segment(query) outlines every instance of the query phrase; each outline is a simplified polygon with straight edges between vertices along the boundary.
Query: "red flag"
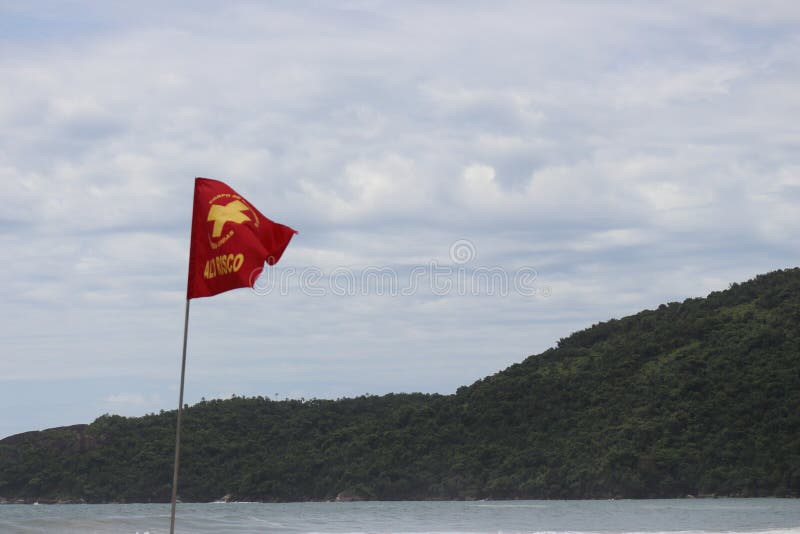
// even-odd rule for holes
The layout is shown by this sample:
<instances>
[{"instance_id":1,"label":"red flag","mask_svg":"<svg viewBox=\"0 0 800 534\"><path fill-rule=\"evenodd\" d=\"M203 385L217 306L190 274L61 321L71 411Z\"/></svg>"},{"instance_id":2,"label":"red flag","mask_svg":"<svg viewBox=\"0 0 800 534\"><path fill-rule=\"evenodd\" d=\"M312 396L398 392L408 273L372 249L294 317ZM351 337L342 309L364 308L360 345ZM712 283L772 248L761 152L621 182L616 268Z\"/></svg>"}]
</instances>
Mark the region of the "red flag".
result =
<instances>
[{"instance_id":1,"label":"red flag","mask_svg":"<svg viewBox=\"0 0 800 534\"><path fill-rule=\"evenodd\" d=\"M296 231L287 226L276 223L267 218L246 200L221 181L205 178L196 178L192 222L187 293L187 299L212 296L235 288L252 287L265 262L270 265L277 263Z\"/></svg>"}]
</instances>

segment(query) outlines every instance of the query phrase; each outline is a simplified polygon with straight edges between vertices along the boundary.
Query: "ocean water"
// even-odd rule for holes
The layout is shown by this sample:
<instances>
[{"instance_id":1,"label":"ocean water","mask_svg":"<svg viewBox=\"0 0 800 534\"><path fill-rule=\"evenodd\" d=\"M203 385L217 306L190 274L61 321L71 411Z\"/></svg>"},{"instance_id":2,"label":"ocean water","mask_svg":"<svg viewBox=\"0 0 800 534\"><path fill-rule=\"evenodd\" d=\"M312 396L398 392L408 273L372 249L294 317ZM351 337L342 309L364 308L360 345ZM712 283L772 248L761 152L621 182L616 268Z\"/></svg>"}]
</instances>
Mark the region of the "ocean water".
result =
<instances>
[{"instance_id":1,"label":"ocean water","mask_svg":"<svg viewBox=\"0 0 800 534\"><path fill-rule=\"evenodd\" d=\"M692 534L800 534L800 499L699 499L691 500L544 501L416 502L299 503L283 504L241 503L179 504L175 531L183 533L234 533L500 533L583 534L633 534L637 533ZM161 534L169 531L169 505L141 504L117 505L0 505L0 534L60 533L96 533Z\"/></svg>"}]
</instances>

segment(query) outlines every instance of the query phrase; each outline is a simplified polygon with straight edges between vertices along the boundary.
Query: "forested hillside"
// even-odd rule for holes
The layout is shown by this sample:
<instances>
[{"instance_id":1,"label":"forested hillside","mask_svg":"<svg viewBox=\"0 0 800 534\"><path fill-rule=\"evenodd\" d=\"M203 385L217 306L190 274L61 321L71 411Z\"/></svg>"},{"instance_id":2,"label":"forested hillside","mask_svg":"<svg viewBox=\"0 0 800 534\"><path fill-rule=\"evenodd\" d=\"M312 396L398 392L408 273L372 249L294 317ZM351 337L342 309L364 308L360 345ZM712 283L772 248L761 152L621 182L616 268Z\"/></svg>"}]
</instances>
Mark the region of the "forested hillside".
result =
<instances>
[{"instance_id":1,"label":"forested hillside","mask_svg":"<svg viewBox=\"0 0 800 534\"><path fill-rule=\"evenodd\" d=\"M800 496L800 268L774 272L701 298L666 304L625 318L597 324L559 341L558 346L448 395L395 394L334 400L270 400L266 398L239 398L201 402L186 410L179 493L183 500L208 501L229 495L232 499L278 501L333 499L340 495L373 499L678 497L687 495ZM168 501L170 497L175 411L135 418L105 415L90 424L22 434L0 441L0 497L7 500Z\"/></svg>"}]
</instances>

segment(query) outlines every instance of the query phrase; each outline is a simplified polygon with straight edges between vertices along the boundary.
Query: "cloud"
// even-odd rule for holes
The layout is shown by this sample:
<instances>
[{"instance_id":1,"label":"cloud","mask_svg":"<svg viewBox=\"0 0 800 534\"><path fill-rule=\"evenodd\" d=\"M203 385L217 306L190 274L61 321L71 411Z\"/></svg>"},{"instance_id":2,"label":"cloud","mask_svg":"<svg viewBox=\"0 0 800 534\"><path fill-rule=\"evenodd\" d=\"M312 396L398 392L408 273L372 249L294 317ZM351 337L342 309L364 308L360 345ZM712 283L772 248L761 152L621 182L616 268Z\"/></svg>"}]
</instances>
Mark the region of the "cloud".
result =
<instances>
[{"instance_id":1,"label":"cloud","mask_svg":"<svg viewBox=\"0 0 800 534\"><path fill-rule=\"evenodd\" d=\"M93 396L71 412L88 420L126 400L129 409L154 410L179 370L192 182L197 175L224 179L271 218L301 230L273 273L293 280L287 292L256 295L244 290L191 303L189 400L222 390L255 395L290 391L308 397L419 389L446 392L547 347L571 331L613 316L726 287L729 282L796 263L798 178L797 90L800 43L792 27L800 14L793 4L672 3L668 6L611 2L543 6L523 3L442 5L369 2L337 7L245 2L116 5L39 3L2 8L4 82L0 88L0 181L5 188L0 223L6 280L0 287L0 376L19 385L49 380L90 381ZM429 286L405 296L368 294L311 296L300 291L297 276L313 266L326 284L338 273L387 268L406 278L419 266L456 267L449 251L461 239L475 246L469 269L536 270L536 287L549 288L549 296L436 295ZM114 376L113 392L98 385Z\"/></svg>"}]
</instances>

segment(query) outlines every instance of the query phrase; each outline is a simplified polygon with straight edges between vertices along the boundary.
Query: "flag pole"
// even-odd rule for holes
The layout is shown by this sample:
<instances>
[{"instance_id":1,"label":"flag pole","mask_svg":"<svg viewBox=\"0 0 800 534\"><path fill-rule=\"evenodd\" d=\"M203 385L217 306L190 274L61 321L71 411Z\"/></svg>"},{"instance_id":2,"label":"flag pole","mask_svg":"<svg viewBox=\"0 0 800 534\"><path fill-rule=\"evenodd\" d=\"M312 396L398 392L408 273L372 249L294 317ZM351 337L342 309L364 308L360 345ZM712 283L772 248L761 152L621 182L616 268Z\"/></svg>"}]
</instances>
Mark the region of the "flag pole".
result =
<instances>
[{"instance_id":1,"label":"flag pole","mask_svg":"<svg viewBox=\"0 0 800 534\"><path fill-rule=\"evenodd\" d=\"M174 466L171 501L170 534L174 534L174 529L176 510L179 466L180 444L183 404L187 346L189 311L190 300L187 296L186 304L182 356L180 384L176 431Z\"/></svg>"}]
</instances>

